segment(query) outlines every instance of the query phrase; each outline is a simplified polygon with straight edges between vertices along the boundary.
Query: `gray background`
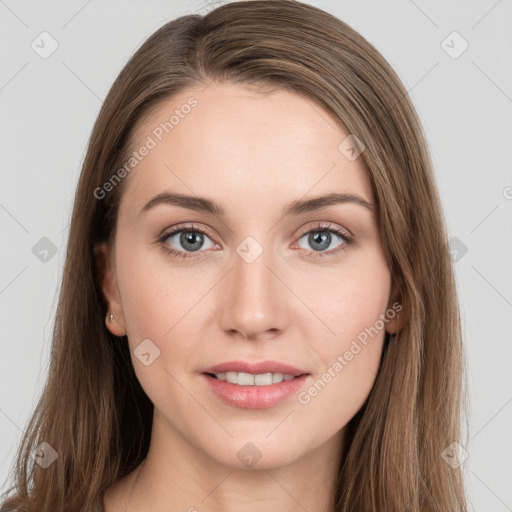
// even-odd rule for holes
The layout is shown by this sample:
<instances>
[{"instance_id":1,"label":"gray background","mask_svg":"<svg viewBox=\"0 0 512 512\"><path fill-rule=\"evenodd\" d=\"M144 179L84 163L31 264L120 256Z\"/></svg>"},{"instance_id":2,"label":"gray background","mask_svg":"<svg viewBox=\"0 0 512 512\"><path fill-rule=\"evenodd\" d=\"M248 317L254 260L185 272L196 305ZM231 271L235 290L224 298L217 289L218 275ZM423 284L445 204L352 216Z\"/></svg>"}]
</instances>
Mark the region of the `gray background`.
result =
<instances>
[{"instance_id":1,"label":"gray background","mask_svg":"<svg viewBox=\"0 0 512 512\"><path fill-rule=\"evenodd\" d=\"M373 43L398 73L408 90L424 124L432 154L453 247L466 344L471 405L465 471L472 510L491 512L512 511L512 371L512 263L512 150L512 6L510 0L488 0L465 2L417 1L324 1L309 2L341 18ZM0 482L5 482L25 424L45 381L51 334L75 187L88 139L101 102L121 68L138 46L162 24L180 15L196 12L206 13L214 3L173 1L30 1L0 0L0 98L2 115L0 125L0 221L2 240L0 276L1 353L0 362ZM45 30L59 43L56 51L44 60L30 45ZM464 42L453 35L444 41L455 30L470 46L455 59ZM56 254L41 255L41 247L55 246Z\"/></svg>"}]
</instances>

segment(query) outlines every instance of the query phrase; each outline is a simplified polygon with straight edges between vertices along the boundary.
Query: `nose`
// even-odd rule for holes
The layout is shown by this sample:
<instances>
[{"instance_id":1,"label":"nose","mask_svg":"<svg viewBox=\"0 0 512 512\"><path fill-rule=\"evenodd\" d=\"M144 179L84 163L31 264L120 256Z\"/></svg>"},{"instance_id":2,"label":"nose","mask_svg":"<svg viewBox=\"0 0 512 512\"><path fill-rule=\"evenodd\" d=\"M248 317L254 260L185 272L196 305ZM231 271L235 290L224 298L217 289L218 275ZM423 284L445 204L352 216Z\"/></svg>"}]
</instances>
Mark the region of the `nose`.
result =
<instances>
[{"instance_id":1,"label":"nose","mask_svg":"<svg viewBox=\"0 0 512 512\"><path fill-rule=\"evenodd\" d=\"M253 262L242 250L248 246L241 246L233 256L232 268L224 280L220 290L219 302L221 327L231 335L250 340L274 338L285 330L287 321L287 305L290 299L290 292L283 282L283 277L279 275L275 259L272 255L272 251L265 248ZM255 250L254 242L249 247L251 252Z\"/></svg>"}]
</instances>

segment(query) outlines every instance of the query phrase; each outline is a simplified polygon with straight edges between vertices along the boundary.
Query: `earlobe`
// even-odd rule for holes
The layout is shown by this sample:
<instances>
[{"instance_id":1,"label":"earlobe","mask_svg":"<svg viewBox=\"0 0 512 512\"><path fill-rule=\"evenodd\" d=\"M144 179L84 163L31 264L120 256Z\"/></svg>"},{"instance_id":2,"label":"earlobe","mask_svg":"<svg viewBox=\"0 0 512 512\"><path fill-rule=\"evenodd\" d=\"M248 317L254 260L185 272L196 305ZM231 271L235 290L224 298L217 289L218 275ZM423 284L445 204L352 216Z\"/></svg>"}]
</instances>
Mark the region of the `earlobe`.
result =
<instances>
[{"instance_id":1,"label":"earlobe","mask_svg":"<svg viewBox=\"0 0 512 512\"><path fill-rule=\"evenodd\" d=\"M398 287L394 283L386 313L387 321L385 331L393 335L401 330L405 322L406 314Z\"/></svg>"},{"instance_id":2,"label":"earlobe","mask_svg":"<svg viewBox=\"0 0 512 512\"><path fill-rule=\"evenodd\" d=\"M108 330L117 336L122 336L126 335L126 330L120 296L115 277L115 269L112 263L112 255L108 245L104 242L95 247L96 264L97 266L102 293L108 306L108 310L105 319L105 324Z\"/></svg>"},{"instance_id":3,"label":"earlobe","mask_svg":"<svg viewBox=\"0 0 512 512\"><path fill-rule=\"evenodd\" d=\"M404 315L402 310L398 311L398 308L393 308L390 312L391 314L388 313L388 317L389 319L386 324L386 332L387 332L393 335L400 331L404 323L403 320ZM389 313L389 308L388 311Z\"/></svg>"},{"instance_id":4,"label":"earlobe","mask_svg":"<svg viewBox=\"0 0 512 512\"><path fill-rule=\"evenodd\" d=\"M113 334L119 337L126 335L126 330L124 324L124 322L121 324L116 317L117 316L109 311L106 316L105 320L105 324L108 330Z\"/></svg>"}]
</instances>

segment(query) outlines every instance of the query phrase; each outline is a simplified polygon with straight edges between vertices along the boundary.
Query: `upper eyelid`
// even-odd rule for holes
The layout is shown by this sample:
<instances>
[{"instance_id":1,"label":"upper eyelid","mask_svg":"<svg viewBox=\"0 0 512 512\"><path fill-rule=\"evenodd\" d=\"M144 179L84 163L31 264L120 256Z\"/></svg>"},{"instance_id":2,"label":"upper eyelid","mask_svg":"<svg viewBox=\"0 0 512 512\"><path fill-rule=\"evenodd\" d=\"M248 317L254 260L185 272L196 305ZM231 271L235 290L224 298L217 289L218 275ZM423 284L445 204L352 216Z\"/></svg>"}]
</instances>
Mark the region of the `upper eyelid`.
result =
<instances>
[{"instance_id":1,"label":"upper eyelid","mask_svg":"<svg viewBox=\"0 0 512 512\"><path fill-rule=\"evenodd\" d=\"M203 232L211 238L216 238L210 234L210 230L202 226L198 226L190 224L183 225L179 224L177 225L166 229L162 231L161 235L159 235L158 239L165 239L178 233L185 231L196 231Z\"/></svg>"},{"instance_id":2,"label":"upper eyelid","mask_svg":"<svg viewBox=\"0 0 512 512\"><path fill-rule=\"evenodd\" d=\"M312 231L319 231L323 229L327 231L335 231L333 232L341 231L343 235L345 231L347 237L354 237L350 230L342 226L337 225L331 222L325 221L315 221L315 225L304 228L304 229L299 236L302 236Z\"/></svg>"}]
</instances>

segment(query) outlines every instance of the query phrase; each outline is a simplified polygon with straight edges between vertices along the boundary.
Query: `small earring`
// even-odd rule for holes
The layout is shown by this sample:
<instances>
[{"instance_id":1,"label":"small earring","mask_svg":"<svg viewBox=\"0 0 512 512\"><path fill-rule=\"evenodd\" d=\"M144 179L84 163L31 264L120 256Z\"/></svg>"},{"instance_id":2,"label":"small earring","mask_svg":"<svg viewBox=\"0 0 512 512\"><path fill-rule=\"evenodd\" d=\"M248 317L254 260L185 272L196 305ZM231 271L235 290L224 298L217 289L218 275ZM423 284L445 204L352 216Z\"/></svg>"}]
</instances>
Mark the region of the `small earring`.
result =
<instances>
[{"instance_id":1,"label":"small earring","mask_svg":"<svg viewBox=\"0 0 512 512\"><path fill-rule=\"evenodd\" d=\"M114 318L114 314L112 313L110 313L109 318L110 323L113 323Z\"/></svg>"}]
</instances>

